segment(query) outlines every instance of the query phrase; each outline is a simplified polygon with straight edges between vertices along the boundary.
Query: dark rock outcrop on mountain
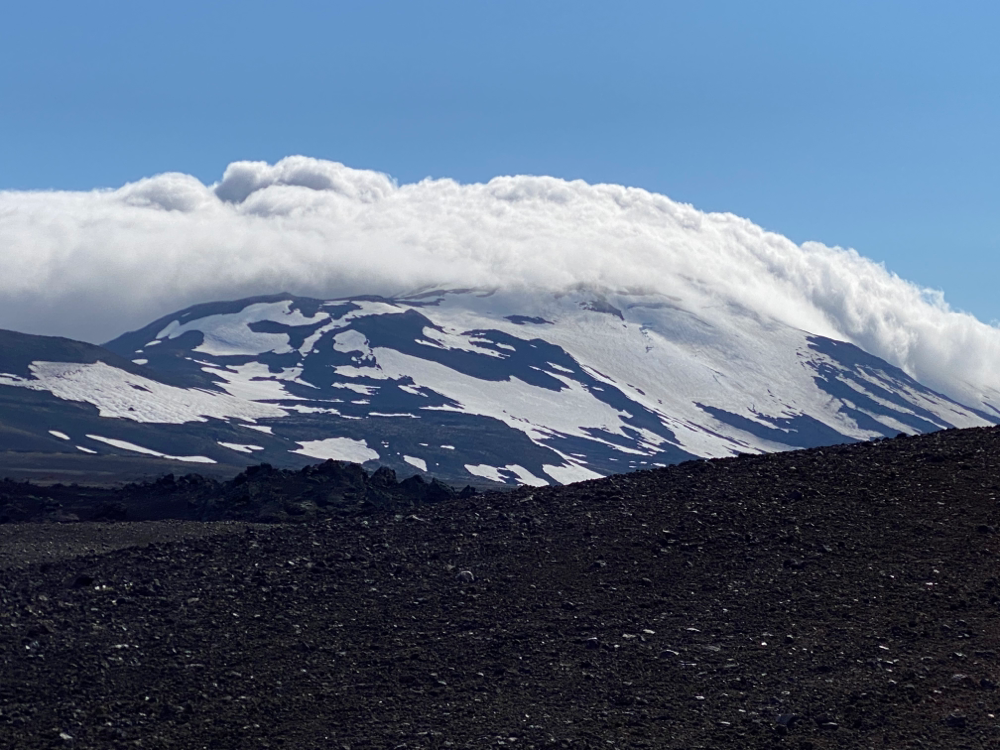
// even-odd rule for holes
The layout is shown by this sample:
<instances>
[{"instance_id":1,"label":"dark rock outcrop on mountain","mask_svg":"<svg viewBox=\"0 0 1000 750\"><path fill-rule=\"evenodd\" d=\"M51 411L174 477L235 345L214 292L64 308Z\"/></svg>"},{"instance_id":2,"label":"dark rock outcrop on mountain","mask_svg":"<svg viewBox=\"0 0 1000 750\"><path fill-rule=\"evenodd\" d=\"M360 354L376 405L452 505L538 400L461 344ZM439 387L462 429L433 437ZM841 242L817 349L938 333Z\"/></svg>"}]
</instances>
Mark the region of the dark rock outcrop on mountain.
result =
<instances>
[{"instance_id":1,"label":"dark rock outcrop on mountain","mask_svg":"<svg viewBox=\"0 0 1000 750\"><path fill-rule=\"evenodd\" d=\"M0 746L22 748L621 748L994 748L1000 746L1000 535L1000 431L977 429L770 455L695 462L558 488L528 488L428 503L409 510L378 507L299 524L221 524L218 533L185 538L182 525L161 542L134 536L148 524L6 525L0 531L26 529L20 558L0 569ZM45 540L45 529L62 532L58 549ZM100 546L87 538L87 529L101 530Z\"/></svg>"},{"instance_id":2,"label":"dark rock outcrop on mountain","mask_svg":"<svg viewBox=\"0 0 1000 750\"><path fill-rule=\"evenodd\" d=\"M475 493L469 486L461 493L434 478L426 482L419 474L399 482L391 469L381 468L370 474L359 465L330 460L298 470L277 469L267 464L251 466L227 482L192 473L179 477L169 474L151 482L131 483L119 488L56 485L41 486L25 481L0 480L0 522L152 521L169 519L206 521L235 520L258 522L306 521L330 515L363 512L374 508L398 509Z\"/></svg>"}]
</instances>

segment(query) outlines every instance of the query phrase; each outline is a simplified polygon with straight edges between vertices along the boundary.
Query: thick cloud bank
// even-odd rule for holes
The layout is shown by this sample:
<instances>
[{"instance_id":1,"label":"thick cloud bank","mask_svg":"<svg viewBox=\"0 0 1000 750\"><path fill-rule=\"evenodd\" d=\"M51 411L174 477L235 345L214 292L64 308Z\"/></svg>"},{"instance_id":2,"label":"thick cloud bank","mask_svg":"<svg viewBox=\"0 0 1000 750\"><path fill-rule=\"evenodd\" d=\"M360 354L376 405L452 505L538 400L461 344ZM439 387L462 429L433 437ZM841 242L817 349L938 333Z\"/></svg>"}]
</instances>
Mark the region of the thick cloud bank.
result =
<instances>
[{"instance_id":1,"label":"thick cloud bank","mask_svg":"<svg viewBox=\"0 0 1000 750\"><path fill-rule=\"evenodd\" d=\"M549 177L499 177L485 184L462 185L446 179L399 186L385 175L303 157L290 157L275 164L235 162L213 187L185 174L163 174L115 189L89 192L0 192L0 327L101 341L195 302L282 291L321 297L363 293L395 294L430 286L499 287L557 291L580 285L665 294L719 308L743 308L813 332L849 340L903 368L918 379L970 404L993 394L1000 381L1000 332L968 315L951 311L940 297L912 285L852 251L810 243L800 246L732 214L709 214L640 189L566 181Z\"/></svg>"}]
</instances>

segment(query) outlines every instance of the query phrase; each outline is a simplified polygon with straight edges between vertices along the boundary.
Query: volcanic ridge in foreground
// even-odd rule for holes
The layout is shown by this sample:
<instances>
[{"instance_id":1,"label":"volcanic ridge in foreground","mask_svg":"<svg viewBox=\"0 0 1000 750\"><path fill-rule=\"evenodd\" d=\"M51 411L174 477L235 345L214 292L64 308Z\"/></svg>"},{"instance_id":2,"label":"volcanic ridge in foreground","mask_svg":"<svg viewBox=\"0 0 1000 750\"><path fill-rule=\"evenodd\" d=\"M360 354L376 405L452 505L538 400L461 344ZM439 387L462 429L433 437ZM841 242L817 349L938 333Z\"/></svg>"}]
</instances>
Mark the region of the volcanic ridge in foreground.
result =
<instances>
[{"instance_id":1,"label":"volcanic ridge in foreground","mask_svg":"<svg viewBox=\"0 0 1000 750\"><path fill-rule=\"evenodd\" d=\"M163 539L150 543L152 524L4 525L0 531L21 556L0 569L0 597L9 625L0 629L0 746L24 748L479 747L667 748L992 748L1000 742L997 546L1000 432L988 427L793 452L693 462L561 487L523 488L387 509L359 506L307 524L162 524Z\"/></svg>"}]
</instances>

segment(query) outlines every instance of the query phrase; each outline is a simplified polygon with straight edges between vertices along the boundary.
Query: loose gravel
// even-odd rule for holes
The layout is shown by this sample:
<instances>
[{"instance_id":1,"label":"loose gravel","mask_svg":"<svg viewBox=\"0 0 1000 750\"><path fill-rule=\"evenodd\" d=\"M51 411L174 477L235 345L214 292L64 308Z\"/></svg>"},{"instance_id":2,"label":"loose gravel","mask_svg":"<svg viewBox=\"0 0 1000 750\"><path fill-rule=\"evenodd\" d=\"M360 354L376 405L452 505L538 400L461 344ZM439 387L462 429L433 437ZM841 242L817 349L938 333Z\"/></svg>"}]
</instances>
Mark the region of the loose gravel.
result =
<instances>
[{"instance_id":1,"label":"loose gravel","mask_svg":"<svg viewBox=\"0 0 1000 750\"><path fill-rule=\"evenodd\" d=\"M54 554L69 526L9 526L3 539L12 559L0 573L0 747L33 748L770 748L1000 748L1000 536L1000 432L971 430L768 456L697 462L564 487L457 498L400 512L379 510L297 524L224 526L202 536L182 536L189 526L161 525L105 550L100 525L77 526L73 555Z\"/></svg>"}]
</instances>

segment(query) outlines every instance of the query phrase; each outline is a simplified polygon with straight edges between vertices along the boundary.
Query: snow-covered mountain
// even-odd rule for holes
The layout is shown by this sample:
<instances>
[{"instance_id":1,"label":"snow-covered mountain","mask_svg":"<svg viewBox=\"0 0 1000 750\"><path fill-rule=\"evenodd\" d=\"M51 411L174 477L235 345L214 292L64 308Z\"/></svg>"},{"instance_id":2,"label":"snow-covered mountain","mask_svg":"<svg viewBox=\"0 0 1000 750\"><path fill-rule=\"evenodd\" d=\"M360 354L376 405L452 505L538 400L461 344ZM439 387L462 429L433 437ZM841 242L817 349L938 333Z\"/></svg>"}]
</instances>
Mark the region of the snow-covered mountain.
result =
<instances>
[{"instance_id":1,"label":"snow-covered mountain","mask_svg":"<svg viewBox=\"0 0 1000 750\"><path fill-rule=\"evenodd\" d=\"M468 290L432 291L399 298L359 297L326 301L281 295L199 305L165 317L100 348L63 340L7 333L0 350L0 449L143 454L196 462L299 464L329 458L385 465L404 473L429 473L455 482L564 483L689 459L781 450L995 422L994 418L923 387L904 372L850 344L814 335L729 305L695 305L664 296L580 291L558 295Z\"/></svg>"}]
</instances>

